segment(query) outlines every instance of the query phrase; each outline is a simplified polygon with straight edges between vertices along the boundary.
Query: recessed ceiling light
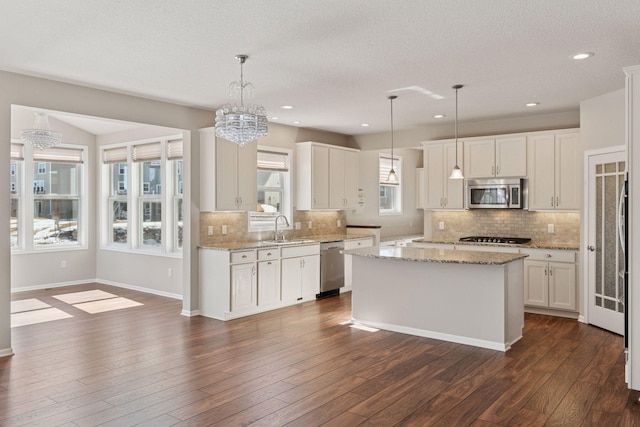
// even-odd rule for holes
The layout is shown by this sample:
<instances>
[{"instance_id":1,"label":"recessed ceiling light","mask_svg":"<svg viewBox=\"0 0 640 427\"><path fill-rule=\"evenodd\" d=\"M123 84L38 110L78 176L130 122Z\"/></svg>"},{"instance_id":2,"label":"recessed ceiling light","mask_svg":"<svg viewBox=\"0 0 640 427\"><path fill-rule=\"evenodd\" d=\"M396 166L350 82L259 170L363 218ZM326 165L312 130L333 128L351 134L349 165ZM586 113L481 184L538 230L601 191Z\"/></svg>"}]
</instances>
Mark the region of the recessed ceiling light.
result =
<instances>
[{"instance_id":1,"label":"recessed ceiling light","mask_svg":"<svg viewBox=\"0 0 640 427\"><path fill-rule=\"evenodd\" d=\"M298 121L295 121L292 123L296 124L300 124L302 122Z\"/></svg>"},{"instance_id":2,"label":"recessed ceiling light","mask_svg":"<svg viewBox=\"0 0 640 427\"><path fill-rule=\"evenodd\" d=\"M285 110L293 109L294 107L290 105L284 105L280 107L283 109L287 109Z\"/></svg>"},{"instance_id":3,"label":"recessed ceiling light","mask_svg":"<svg viewBox=\"0 0 640 427\"><path fill-rule=\"evenodd\" d=\"M361 127L369 127L369 124L367 123L363 123L362 122Z\"/></svg>"},{"instance_id":4,"label":"recessed ceiling light","mask_svg":"<svg viewBox=\"0 0 640 427\"><path fill-rule=\"evenodd\" d=\"M277 120L280 118L276 116L274 116L270 118L272 119L270 120Z\"/></svg>"},{"instance_id":5,"label":"recessed ceiling light","mask_svg":"<svg viewBox=\"0 0 640 427\"><path fill-rule=\"evenodd\" d=\"M595 55L593 52L583 52L577 54L572 57L575 60L580 60L589 58Z\"/></svg>"},{"instance_id":6,"label":"recessed ceiling light","mask_svg":"<svg viewBox=\"0 0 640 427\"><path fill-rule=\"evenodd\" d=\"M440 119L446 117L444 114L435 114L433 117L433 118L438 119Z\"/></svg>"},{"instance_id":7,"label":"recessed ceiling light","mask_svg":"<svg viewBox=\"0 0 640 427\"><path fill-rule=\"evenodd\" d=\"M541 103L537 102L532 102L525 104L525 106L530 107L534 107L539 105Z\"/></svg>"}]
</instances>

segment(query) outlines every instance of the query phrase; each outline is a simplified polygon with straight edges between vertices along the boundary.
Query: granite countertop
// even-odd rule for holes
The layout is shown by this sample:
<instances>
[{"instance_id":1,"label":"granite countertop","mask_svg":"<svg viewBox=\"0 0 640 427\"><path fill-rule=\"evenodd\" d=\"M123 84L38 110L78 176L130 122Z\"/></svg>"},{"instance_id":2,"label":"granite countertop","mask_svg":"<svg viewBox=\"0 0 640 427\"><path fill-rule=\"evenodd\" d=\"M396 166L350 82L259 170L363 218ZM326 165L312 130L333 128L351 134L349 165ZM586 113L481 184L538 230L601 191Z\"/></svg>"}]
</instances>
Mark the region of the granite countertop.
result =
<instances>
[{"instance_id":1,"label":"granite countertop","mask_svg":"<svg viewBox=\"0 0 640 427\"><path fill-rule=\"evenodd\" d=\"M533 240L531 242L524 244L506 244L490 243L468 242L460 242L459 240L447 239L426 239L425 238L412 240L415 242L420 243L453 244L462 245L484 246L509 247L516 247L526 249L549 249L566 250L579 251L579 247L578 243L553 241Z\"/></svg>"},{"instance_id":2,"label":"granite countertop","mask_svg":"<svg viewBox=\"0 0 640 427\"><path fill-rule=\"evenodd\" d=\"M368 248L358 249L343 251L349 255L385 259L391 259L420 262L448 263L463 264L496 265L501 265L527 257L529 255L523 254L456 250L438 249L395 247L374 247Z\"/></svg>"},{"instance_id":3,"label":"granite countertop","mask_svg":"<svg viewBox=\"0 0 640 427\"><path fill-rule=\"evenodd\" d=\"M322 235L294 238L287 241L287 243L275 243L272 241L238 241L226 243L221 243L209 246L200 246L201 249L224 250L228 251L247 250L280 247L284 247L322 243L326 243L349 240L357 240L369 238L372 236L358 235L336 234L329 235Z\"/></svg>"}]
</instances>

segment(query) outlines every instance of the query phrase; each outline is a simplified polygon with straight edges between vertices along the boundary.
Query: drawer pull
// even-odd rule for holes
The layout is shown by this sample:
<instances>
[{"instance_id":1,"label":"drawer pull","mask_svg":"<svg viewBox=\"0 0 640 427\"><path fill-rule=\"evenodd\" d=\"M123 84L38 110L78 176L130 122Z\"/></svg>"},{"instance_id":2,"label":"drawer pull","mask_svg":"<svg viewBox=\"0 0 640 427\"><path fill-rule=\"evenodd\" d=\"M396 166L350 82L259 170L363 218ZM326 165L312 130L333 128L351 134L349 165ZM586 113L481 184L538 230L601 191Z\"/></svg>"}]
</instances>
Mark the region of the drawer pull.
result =
<instances>
[{"instance_id":1,"label":"drawer pull","mask_svg":"<svg viewBox=\"0 0 640 427\"><path fill-rule=\"evenodd\" d=\"M545 254L545 258L550 258L553 256L550 254Z\"/></svg>"},{"instance_id":2,"label":"drawer pull","mask_svg":"<svg viewBox=\"0 0 640 427\"><path fill-rule=\"evenodd\" d=\"M243 260L245 258L247 258L247 255L242 255Z\"/></svg>"},{"instance_id":3,"label":"drawer pull","mask_svg":"<svg viewBox=\"0 0 640 427\"><path fill-rule=\"evenodd\" d=\"M267 256L271 256L272 254L273 253L269 252L268 251Z\"/></svg>"}]
</instances>

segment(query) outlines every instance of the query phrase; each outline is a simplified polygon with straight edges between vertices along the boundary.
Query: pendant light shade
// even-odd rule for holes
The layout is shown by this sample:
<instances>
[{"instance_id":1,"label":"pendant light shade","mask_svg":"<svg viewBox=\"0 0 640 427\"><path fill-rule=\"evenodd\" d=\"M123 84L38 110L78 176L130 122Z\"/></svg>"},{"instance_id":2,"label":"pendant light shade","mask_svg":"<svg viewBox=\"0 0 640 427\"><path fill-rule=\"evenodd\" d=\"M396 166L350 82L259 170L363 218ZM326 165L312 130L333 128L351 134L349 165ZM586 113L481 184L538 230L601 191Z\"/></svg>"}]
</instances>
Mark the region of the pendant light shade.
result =
<instances>
[{"instance_id":1,"label":"pendant light shade","mask_svg":"<svg viewBox=\"0 0 640 427\"><path fill-rule=\"evenodd\" d=\"M455 97L456 95L455 104L455 140L456 162L449 179L463 179L464 177L462 172L458 164L458 147L457 149L458 141L458 90L464 86L459 84L452 87L455 91Z\"/></svg>"},{"instance_id":2,"label":"pendant light shade","mask_svg":"<svg viewBox=\"0 0 640 427\"><path fill-rule=\"evenodd\" d=\"M394 95L392 95L387 98L390 100L390 107L391 129L391 167L387 179L387 183L392 184L399 184L398 177L394 168L394 144L393 121L393 100L398 97Z\"/></svg>"}]
</instances>

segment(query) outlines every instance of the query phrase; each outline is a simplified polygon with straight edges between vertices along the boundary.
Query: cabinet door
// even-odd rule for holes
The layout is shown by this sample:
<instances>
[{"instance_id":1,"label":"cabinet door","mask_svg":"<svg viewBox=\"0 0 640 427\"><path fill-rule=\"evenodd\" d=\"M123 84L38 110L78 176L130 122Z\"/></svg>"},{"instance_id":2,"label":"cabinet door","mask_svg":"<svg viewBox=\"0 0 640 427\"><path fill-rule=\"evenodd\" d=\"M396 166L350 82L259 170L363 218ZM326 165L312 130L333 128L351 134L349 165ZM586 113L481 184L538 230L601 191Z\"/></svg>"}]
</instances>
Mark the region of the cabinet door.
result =
<instances>
[{"instance_id":1,"label":"cabinet door","mask_svg":"<svg viewBox=\"0 0 640 427\"><path fill-rule=\"evenodd\" d=\"M338 149L329 149L329 207L335 209L344 209L345 203L345 151Z\"/></svg>"},{"instance_id":2,"label":"cabinet door","mask_svg":"<svg viewBox=\"0 0 640 427\"><path fill-rule=\"evenodd\" d=\"M575 264L571 263L561 263L549 262L549 307L561 309L572 310L576 310L576 295Z\"/></svg>"},{"instance_id":3,"label":"cabinet door","mask_svg":"<svg viewBox=\"0 0 640 427\"><path fill-rule=\"evenodd\" d=\"M357 208L359 177L359 152L349 151L345 151L345 163L344 161L345 169L344 177L345 193L345 209L353 209Z\"/></svg>"},{"instance_id":4,"label":"cabinet door","mask_svg":"<svg viewBox=\"0 0 640 427\"><path fill-rule=\"evenodd\" d=\"M529 137L528 142L528 156L529 186L528 190L529 198L529 210L547 210L554 209L555 203L555 137L552 133L547 135L537 135Z\"/></svg>"},{"instance_id":5,"label":"cabinet door","mask_svg":"<svg viewBox=\"0 0 640 427\"><path fill-rule=\"evenodd\" d=\"M294 257L292 258L283 258L281 261L281 293L282 301L294 301L302 298L301 286L301 257Z\"/></svg>"},{"instance_id":6,"label":"cabinet door","mask_svg":"<svg viewBox=\"0 0 640 427\"><path fill-rule=\"evenodd\" d=\"M549 298L548 291L548 263L541 261L526 261L525 259L524 266L525 271L524 278L524 304L531 306L548 307Z\"/></svg>"},{"instance_id":7,"label":"cabinet door","mask_svg":"<svg viewBox=\"0 0 640 427\"><path fill-rule=\"evenodd\" d=\"M247 264L237 264L231 266L231 311L254 308L257 306L257 281L255 263L249 263Z\"/></svg>"},{"instance_id":8,"label":"cabinet door","mask_svg":"<svg viewBox=\"0 0 640 427\"><path fill-rule=\"evenodd\" d=\"M268 261L263 261L258 263L258 306L262 306L279 302L280 300L280 279L279 264L278 260L272 260Z\"/></svg>"},{"instance_id":9,"label":"cabinet door","mask_svg":"<svg viewBox=\"0 0 640 427\"><path fill-rule=\"evenodd\" d=\"M443 207L443 202L444 196L443 192L444 186L443 180L445 164L444 163L444 146L440 143L425 144L423 151L423 163L426 170L425 176L424 209L439 209Z\"/></svg>"},{"instance_id":10,"label":"cabinet door","mask_svg":"<svg viewBox=\"0 0 640 427\"><path fill-rule=\"evenodd\" d=\"M444 143L444 163L446 166L442 179L444 190L444 207L447 209L464 209L464 180L458 179L450 180L449 177L452 170L456 163L456 143ZM463 145L459 142L457 147L458 153L458 165L461 169L465 169L462 158Z\"/></svg>"},{"instance_id":11,"label":"cabinet door","mask_svg":"<svg viewBox=\"0 0 640 427\"><path fill-rule=\"evenodd\" d=\"M302 258L301 279L301 295L305 298L314 298L320 291L320 255L310 255Z\"/></svg>"},{"instance_id":12,"label":"cabinet door","mask_svg":"<svg viewBox=\"0 0 640 427\"><path fill-rule=\"evenodd\" d=\"M580 170L579 139L579 133L571 133L569 134L557 134L555 137L556 141L555 148L555 189L556 201L555 205L556 209L569 210L579 210L581 200L580 196L582 192L580 188L581 177Z\"/></svg>"},{"instance_id":13,"label":"cabinet door","mask_svg":"<svg viewBox=\"0 0 640 427\"><path fill-rule=\"evenodd\" d=\"M465 178L485 178L495 176L495 143L494 139L489 139L483 140L464 141L464 155L465 163L464 172Z\"/></svg>"},{"instance_id":14,"label":"cabinet door","mask_svg":"<svg viewBox=\"0 0 640 427\"><path fill-rule=\"evenodd\" d=\"M209 165L209 167L215 167L216 171L216 178L215 182L216 190L216 210L238 210L238 184L237 180L238 172L238 145L220 138L216 138L216 160L215 165Z\"/></svg>"},{"instance_id":15,"label":"cabinet door","mask_svg":"<svg viewBox=\"0 0 640 427\"><path fill-rule=\"evenodd\" d=\"M500 138L495 140L495 149L496 163L495 176L500 177L523 177L527 176L527 165L526 137L522 136L520 137Z\"/></svg>"},{"instance_id":16,"label":"cabinet door","mask_svg":"<svg viewBox=\"0 0 640 427\"><path fill-rule=\"evenodd\" d=\"M257 207L257 145L254 143L241 147L237 146L238 158L238 168L237 172L238 192L239 204L237 209L245 211L255 211ZM228 179L218 182L223 186L228 183ZM220 160L224 162L225 158Z\"/></svg>"},{"instance_id":17,"label":"cabinet door","mask_svg":"<svg viewBox=\"0 0 640 427\"><path fill-rule=\"evenodd\" d=\"M312 160L311 171L307 172L312 174L312 208L317 209L329 208L329 148L321 146L312 146Z\"/></svg>"}]
</instances>

